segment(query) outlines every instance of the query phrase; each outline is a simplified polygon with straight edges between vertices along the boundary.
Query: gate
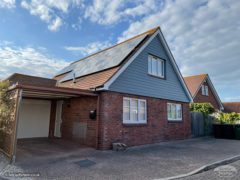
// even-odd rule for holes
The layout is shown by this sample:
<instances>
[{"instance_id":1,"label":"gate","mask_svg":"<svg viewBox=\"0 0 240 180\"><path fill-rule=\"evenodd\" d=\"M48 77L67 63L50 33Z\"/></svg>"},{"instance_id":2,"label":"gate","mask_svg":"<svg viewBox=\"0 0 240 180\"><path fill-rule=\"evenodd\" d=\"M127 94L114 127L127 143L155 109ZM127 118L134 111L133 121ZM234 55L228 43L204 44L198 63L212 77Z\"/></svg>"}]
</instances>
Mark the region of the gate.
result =
<instances>
[{"instance_id":1,"label":"gate","mask_svg":"<svg viewBox=\"0 0 240 180\"><path fill-rule=\"evenodd\" d=\"M213 131L212 129L213 117L209 116L209 115L205 117L204 116L202 113L198 112L191 112L191 124L192 136L195 137L208 136L212 135Z\"/></svg>"}]
</instances>

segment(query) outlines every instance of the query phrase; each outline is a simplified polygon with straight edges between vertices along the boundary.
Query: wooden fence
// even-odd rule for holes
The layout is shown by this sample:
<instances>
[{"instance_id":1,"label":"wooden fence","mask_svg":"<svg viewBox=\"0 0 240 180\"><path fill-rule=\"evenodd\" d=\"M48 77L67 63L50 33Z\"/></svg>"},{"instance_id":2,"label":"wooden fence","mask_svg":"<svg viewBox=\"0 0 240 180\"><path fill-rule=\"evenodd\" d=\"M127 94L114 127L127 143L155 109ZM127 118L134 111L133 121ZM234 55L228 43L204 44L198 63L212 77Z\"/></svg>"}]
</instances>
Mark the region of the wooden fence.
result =
<instances>
[{"instance_id":1,"label":"wooden fence","mask_svg":"<svg viewBox=\"0 0 240 180\"><path fill-rule=\"evenodd\" d=\"M191 112L191 124L192 136L195 137L208 136L212 135L213 131L212 125L213 121L213 117L209 116L203 117L205 116L201 113L195 112Z\"/></svg>"}]
</instances>

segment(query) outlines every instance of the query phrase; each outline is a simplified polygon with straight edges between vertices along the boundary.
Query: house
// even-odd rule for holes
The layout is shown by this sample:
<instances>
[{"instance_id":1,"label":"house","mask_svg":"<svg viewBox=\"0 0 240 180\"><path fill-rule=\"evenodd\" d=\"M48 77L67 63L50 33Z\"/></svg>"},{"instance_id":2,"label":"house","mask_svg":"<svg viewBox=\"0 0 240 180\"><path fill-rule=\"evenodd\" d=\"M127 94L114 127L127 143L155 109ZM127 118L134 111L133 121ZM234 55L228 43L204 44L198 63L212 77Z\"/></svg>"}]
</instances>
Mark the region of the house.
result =
<instances>
[{"instance_id":1,"label":"house","mask_svg":"<svg viewBox=\"0 0 240 180\"><path fill-rule=\"evenodd\" d=\"M116 45L91 55L87 57L72 63L67 67L62 70L52 79L48 79L30 76L20 75L13 75L10 79L16 78L11 89L17 93L15 120L13 127L16 135L9 141L13 143L12 153L16 147L14 139L40 137L55 137L72 140L78 143L98 149L110 149L113 142L121 142L131 146L147 144L176 139L184 139L189 137L191 133L191 128L189 108L189 103L192 102L192 97L187 87L171 52L159 27L141 34ZM16 76L29 79L26 81L18 81Z\"/></svg>"},{"instance_id":2,"label":"house","mask_svg":"<svg viewBox=\"0 0 240 180\"><path fill-rule=\"evenodd\" d=\"M224 108L220 99L215 88L214 87L212 82L208 74L199 74L201 75L196 75L192 76L184 77L184 79L189 90L195 103L209 103L217 110L222 111Z\"/></svg>"},{"instance_id":3,"label":"house","mask_svg":"<svg viewBox=\"0 0 240 180\"><path fill-rule=\"evenodd\" d=\"M232 112L240 113L240 102L223 102L224 110L224 111L229 113Z\"/></svg>"}]
</instances>

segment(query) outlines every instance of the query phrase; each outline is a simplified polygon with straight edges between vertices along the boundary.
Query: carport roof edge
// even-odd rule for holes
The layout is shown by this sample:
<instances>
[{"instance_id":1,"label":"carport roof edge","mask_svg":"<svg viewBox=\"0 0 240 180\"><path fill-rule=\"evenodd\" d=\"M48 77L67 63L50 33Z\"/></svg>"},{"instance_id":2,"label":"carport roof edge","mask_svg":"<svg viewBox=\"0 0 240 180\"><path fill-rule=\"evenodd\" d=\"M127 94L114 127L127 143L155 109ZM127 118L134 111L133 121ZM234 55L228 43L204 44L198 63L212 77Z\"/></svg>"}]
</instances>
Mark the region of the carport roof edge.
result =
<instances>
[{"instance_id":1,"label":"carport roof edge","mask_svg":"<svg viewBox=\"0 0 240 180\"><path fill-rule=\"evenodd\" d=\"M27 92L31 94L38 93L42 93L46 95L46 94L50 97L59 97L60 99L61 95L63 97L69 97L86 96L97 96L99 95L91 91L79 89L72 88L58 87L48 87L27 85L17 84L11 87L10 87L9 91L16 89L21 89L24 91L22 92ZM39 97L41 97L40 94Z\"/></svg>"}]
</instances>

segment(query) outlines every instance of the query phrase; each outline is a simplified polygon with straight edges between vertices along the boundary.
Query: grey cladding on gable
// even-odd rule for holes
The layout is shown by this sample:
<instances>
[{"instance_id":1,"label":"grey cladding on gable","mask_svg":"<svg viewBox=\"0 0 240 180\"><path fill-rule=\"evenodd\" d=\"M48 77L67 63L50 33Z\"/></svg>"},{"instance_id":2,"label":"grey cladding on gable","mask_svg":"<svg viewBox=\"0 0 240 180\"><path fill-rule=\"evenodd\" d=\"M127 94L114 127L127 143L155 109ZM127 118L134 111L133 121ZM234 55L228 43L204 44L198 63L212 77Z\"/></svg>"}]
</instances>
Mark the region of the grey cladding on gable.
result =
<instances>
[{"instance_id":1,"label":"grey cladding on gable","mask_svg":"<svg viewBox=\"0 0 240 180\"><path fill-rule=\"evenodd\" d=\"M175 71L171 62L165 51L164 47L162 46L160 38L157 35L136 58L123 72L113 83L109 88L110 91L120 92L125 93L134 94L143 96L147 96L184 102L190 102L190 100L180 81L179 77ZM160 58L165 59L166 66L165 79L157 78L159 77L154 77L148 74L148 58L149 54L154 55Z\"/></svg>"}]
</instances>

